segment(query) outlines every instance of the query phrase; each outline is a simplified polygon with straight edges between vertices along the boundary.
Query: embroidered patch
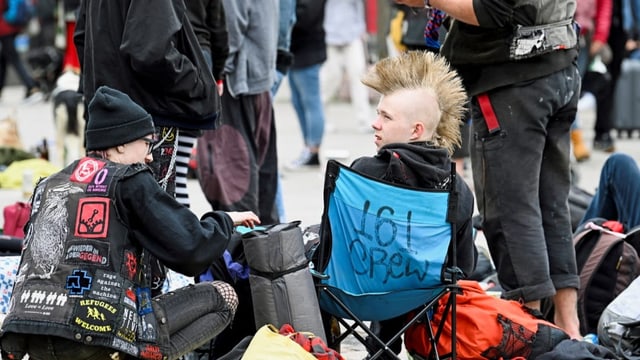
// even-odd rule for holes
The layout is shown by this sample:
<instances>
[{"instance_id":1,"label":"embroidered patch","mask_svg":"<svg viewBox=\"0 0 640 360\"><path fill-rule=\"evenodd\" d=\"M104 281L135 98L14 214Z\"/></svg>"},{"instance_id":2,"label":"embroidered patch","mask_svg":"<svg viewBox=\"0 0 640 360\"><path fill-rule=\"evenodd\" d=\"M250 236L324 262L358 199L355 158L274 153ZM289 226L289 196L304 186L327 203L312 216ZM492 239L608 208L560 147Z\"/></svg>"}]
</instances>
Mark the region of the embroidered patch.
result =
<instances>
[{"instance_id":1,"label":"embroidered patch","mask_svg":"<svg viewBox=\"0 0 640 360\"><path fill-rule=\"evenodd\" d=\"M65 323L70 309L65 310L65 306L68 300L68 295L56 288L48 286L43 287L37 286L32 286L22 290L19 295L14 297L13 300L16 312L22 314L26 318L31 318L30 314L35 314L40 319L45 318L49 321L63 323Z\"/></svg>"},{"instance_id":2,"label":"embroidered patch","mask_svg":"<svg viewBox=\"0 0 640 360\"><path fill-rule=\"evenodd\" d=\"M123 303L135 309L137 301L135 293L135 291L130 287L125 290L125 295L123 299Z\"/></svg>"},{"instance_id":3,"label":"embroidered patch","mask_svg":"<svg viewBox=\"0 0 640 360\"><path fill-rule=\"evenodd\" d=\"M111 183L110 170L107 168L103 168L97 172L93 178L93 180L88 186L87 184L86 193L101 194L108 194L109 184Z\"/></svg>"},{"instance_id":4,"label":"embroidered patch","mask_svg":"<svg viewBox=\"0 0 640 360\"><path fill-rule=\"evenodd\" d=\"M136 255L132 252L128 251L125 251L123 265L124 269L123 269L128 277L129 280L133 280L135 276L137 268L137 263L138 263Z\"/></svg>"},{"instance_id":5,"label":"embroidered patch","mask_svg":"<svg viewBox=\"0 0 640 360\"><path fill-rule=\"evenodd\" d=\"M74 269L71 275L67 276L65 288L69 290L69 296L80 296L84 295L85 291L90 291L93 277L85 270Z\"/></svg>"},{"instance_id":6,"label":"embroidered patch","mask_svg":"<svg viewBox=\"0 0 640 360\"><path fill-rule=\"evenodd\" d=\"M151 290L148 288L136 288L136 295L138 302L138 313L142 316L153 312Z\"/></svg>"},{"instance_id":7,"label":"embroidered patch","mask_svg":"<svg viewBox=\"0 0 640 360\"><path fill-rule=\"evenodd\" d=\"M124 286L122 278L115 273L98 270L94 277L92 289L90 295L93 298L116 303L119 302L121 290Z\"/></svg>"},{"instance_id":8,"label":"embroidered patch","mask_svg":"<svg viewBox=\"0 0 640 360\"><path fill-rule=\"evenodd\" d=\"M79 162L70 177L71 182L87 183L91 182L95 174L104 167L107 163L91 158L82 158Z\"/></svg>"},{"instance_id":9,"label":"embroidered patch","mask_svg":"<svg viewBox=\"0 0 640 360\"><path fill-rule=\"evenodd\" d=\"M149 164L150 167L156 179L162 188L169 193L175 193L175 171L171 171L175 165L175 156L177 136L177 132L175 127L158 127L159 132L158 141L154 147L153 154L154 161Z\"/></svg>"},{"instance_id":10,"label":"embroidered patch","mask_svg":"<svg viewBox=\"0 0 640 360\"><path fill-rule=\"evenodd\" d=\"M143 359L156 360L161 360L163 359L162 354L159 347L155 345L144 345L140 350L139 357Z\"/></svg>"},{"instance_id":11,"label":"embroidered patch","mask_svg":"<svg viewBox=\"0 0 640 360\"><path fill-rule=\"evenodd\" d=\"M114 336L111 346L112 348L120 350L133 356L137 358L139 357L138 354L138 349L135 345L125 341L122 339L115 337Z\"/></svg>"},{"instance_id":12,"label":"embroidered patch","mask_svg":"<svg viewBox=\"0 0 640 360\"><path fill-rule=\"evenodd\" d=\"M113 324L118 314L118 309L110 303L105 301L92 299L81 299L78 303L76 311L77 316L74 318L73 323L83 329L95 332L104 333L111 332L113 329Z\"/></svg>"},{"instance_id":13,"label":"embroidered patch","mask_svg":"<svg viewBox=\"0 0 640 360\"><path fill-rule=\"evenodd\" d=\"M150 313L139 317L138 335L138 339L142 341L153 343L157 342L157 335L156 330L158 325L155 317L154 313Z\"/></svg>"},{"instance_id":14,"label":"embroidered patch","mask_svg":"<svg viewBox=\"0 0 640 360\"><path fill-rule=\"evenodd\" d=\"M110 199L101 197L81 198L78 203L78 210L76 220L74 236L85 238L106 238L109 224L109 209Z\"/></svg>"},{"instance_id":15,"label":"embroidered patch","mask_svg":"<svg viewBox=\"0 0 640 360\"><path fill-rule=\"evenodd\" d=\"M135 342L136 338L136 332L138 321L138 317L136 312L132 309L124 308L122 316L120 319L120 323L118 328L116 332L116 335L126 341L131 343Z\"/></svg>"},{"instance_id":16,"label":"embroidered patch","mask_svg":"<svg viewBox=\"0 0 640 360\"><path fill-rule=\"evenodd\" d=\"M102 241L93 241L89 240L79 241L70 241L65 250L65 262L72 264L91 264L99 266L109 266L109 243Z\"/></svg>"}]
</instances>

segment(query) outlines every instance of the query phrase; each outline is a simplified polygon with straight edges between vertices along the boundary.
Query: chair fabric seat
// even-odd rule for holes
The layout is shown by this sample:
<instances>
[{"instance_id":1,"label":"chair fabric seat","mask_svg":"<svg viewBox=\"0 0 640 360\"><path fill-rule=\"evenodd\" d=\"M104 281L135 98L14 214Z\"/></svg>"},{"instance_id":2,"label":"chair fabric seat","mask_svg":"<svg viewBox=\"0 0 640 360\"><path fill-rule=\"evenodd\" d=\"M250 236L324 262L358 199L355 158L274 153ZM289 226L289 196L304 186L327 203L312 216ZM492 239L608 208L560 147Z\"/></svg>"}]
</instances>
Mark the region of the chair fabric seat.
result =
<instances>
[{"instance_id":1,"label":"chair fabric seat","mask_svg":"<svg viewBox=\"0 0 640 360\"><path fill-rule=\"evenodd\" d=\"M380 321L390 319L399 316L408 312L407 309L415 309L434 299L438 299L449 290L448 286L439 286L434 288L424 289L420 289L383 293L355 294L351 294L336 288L330 288L330 291L351 310L358 319L364 319L370 321ZM319 297L320 308L336 316L346 319L354 320L351 315L347 313L325 292L320 292Z\"/></svg>"}]
</instances>

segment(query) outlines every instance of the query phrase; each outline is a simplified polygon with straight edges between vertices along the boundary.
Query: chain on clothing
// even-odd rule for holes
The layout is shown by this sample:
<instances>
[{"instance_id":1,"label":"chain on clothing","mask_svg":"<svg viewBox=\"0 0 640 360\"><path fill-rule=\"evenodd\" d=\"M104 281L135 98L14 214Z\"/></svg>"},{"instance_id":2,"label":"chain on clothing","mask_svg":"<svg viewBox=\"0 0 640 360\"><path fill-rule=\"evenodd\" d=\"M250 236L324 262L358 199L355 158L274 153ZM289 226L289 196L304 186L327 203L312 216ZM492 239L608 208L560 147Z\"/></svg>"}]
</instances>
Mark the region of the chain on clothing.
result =
<instances>
[{"instance_id":1,"label":"chain on clothing","mask_svg":"<svg viewBox=\"0 0 640 360\"><path fill-rule=\"evenodd\" d=\"M174 141L174 146L173 150L171 154L171 159L167 170L164 178L158 180L159 185L166 191L171 175L175 169L175 165L177 153L177 141ZM175 131L175 137L179 136L179 129L175 128L167 128L170 130L165 132L158 142L153 147L154 150L162 146L169 136Z\"/></svg>"}]
</instances>

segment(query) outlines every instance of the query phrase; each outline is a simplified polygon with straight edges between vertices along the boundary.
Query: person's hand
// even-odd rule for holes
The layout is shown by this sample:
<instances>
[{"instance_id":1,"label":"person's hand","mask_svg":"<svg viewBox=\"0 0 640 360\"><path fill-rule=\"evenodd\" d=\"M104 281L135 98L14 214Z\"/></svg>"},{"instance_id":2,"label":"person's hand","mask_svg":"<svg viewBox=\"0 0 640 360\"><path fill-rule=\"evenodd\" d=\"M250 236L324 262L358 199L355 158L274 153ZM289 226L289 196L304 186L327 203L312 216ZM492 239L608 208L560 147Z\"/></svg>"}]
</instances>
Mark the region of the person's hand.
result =
<instances>
[{"instance_id":1,"label":"person's hand","mask_svg":"<svg viewBox=\"0 0 640 360\"><path fill-rule=\"evenodd\" d=\"M251 211L247 211L239 212L231 211L233 212L226 212L231 218L233 222L234 226L242 225L250 228L254 228L256 224L260 224L260 220L256 214Z\"/></svg>"},{"instance_id":2,"label":"person's hand","mask_svg":"<svg viewBox=\"0 0 640 360\"><path fill-rule=\"evenodd\" d=\"M217 80L216 83L216 89L220 97L221 95L222 97L224 90L224 85L223 80Z\"/></svg>"}]
</instances>

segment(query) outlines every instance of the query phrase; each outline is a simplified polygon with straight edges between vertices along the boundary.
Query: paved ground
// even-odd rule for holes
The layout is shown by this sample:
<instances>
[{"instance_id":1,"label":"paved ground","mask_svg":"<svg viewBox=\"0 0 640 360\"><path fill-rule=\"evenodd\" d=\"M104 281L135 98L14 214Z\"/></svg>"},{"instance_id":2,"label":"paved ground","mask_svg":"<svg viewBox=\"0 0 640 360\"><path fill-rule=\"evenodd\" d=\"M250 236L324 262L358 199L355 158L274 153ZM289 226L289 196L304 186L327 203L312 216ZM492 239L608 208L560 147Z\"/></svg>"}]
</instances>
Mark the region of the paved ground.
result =
<instances>
[{"instance_id":1,"label":"paved ground","mask_svg":"<svg viewBox=\"0 0 640 360\"><path fill-rule=\"evenodd\" d=\"M321 153L321 161L334 156L347 163L359 156L373 154L375 150L371 133L364 133L359 129L349 106L341 102L332 102L326 106L326 119L331 125L332 131L326 133ZM322 168L300 172L282 172L283 192L287 220L300 220L303 227L319 222L322 210ZM52 103L44 102L28 106L21 103L23 92L22 87L9 87L4 89L0 103L0 119L13 115L18 121L21 138L26 149L31 149L46 139L53 145ZM296 117L287 95L286 83L276 99L275 111L277 124L280 164L284 164L296 158L302 149L302 141ZM575 165L581 187L593 191L596 187L601 166L609 154L593 151L590 160ZM190 180L189 187L194 213L201 214L211 208L205 199L196 180ZM632 155L636 160L640 162L640 139L617 139L616 144L618 150ZM593 133L593 108L583 110L580 114L586 141L591 144ZM17 190L0 189L0 207L21 199L21 192ZM365 354L360 347L350 343L343 347L343 353L347 359L362 359ZM58 151L52 146L51 152Z\"/></svg>"}]
</instances>

